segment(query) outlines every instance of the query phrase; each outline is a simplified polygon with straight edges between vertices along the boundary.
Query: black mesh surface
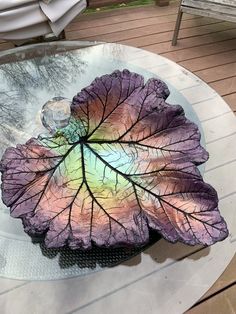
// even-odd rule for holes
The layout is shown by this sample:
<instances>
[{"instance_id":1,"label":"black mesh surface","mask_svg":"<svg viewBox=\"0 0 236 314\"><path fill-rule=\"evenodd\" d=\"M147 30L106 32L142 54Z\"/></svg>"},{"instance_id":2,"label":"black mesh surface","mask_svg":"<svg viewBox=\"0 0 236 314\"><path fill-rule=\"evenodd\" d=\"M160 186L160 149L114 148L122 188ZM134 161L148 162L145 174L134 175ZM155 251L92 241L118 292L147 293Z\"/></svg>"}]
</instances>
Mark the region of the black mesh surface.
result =
<instances>
[{"instance_id":1,"label":"black mesh surface","mask_svg":"<svg viewBox=\"0 0 236 314\"><path fill-rule=\"evenodd\" d=\"M40 247L43 255L52 260L55 256L60 255L59 264L61 268L69 268L76 265L80 269L87 268L93 270L100 266L101 268L112 267L117 265L139 254L162 238L158 233L150 233L150 240L148 244L142 247L136 248L115 248L111 249L105 248L99 248L95 247L90 250L86 251L76 250L72 250L66 247L59 249L48 249L41 243L40 243ZM33 239L34 242L42 242L38 239Z\"/></svg>"}]
</instances>

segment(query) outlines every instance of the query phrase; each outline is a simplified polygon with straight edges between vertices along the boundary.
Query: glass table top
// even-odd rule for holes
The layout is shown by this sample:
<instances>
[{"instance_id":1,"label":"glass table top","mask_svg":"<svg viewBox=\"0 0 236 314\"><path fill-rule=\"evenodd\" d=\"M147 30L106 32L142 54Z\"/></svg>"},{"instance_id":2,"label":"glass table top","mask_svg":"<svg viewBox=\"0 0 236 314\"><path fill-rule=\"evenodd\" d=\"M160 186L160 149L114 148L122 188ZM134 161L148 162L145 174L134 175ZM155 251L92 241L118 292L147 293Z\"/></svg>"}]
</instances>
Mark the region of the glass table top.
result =
<instances>
[{"instance_id":1,"label":"glass table top","mask_svg":"<svg viewBox=\"0 0 236 314\"><path fill-rule=\"evenodd\" d=\"M127 68L144 76L145 80L157 76L147 70L120 60L121 51L118 46L110 50L108 56L104 56L104 47L94 43L79 45L65 43L67 44L38 45L36 52L34 47L16 49L17 53L13 51L5 56L0 57L0 80L1 106L2 110L0 132L1 130L1 140L0 153L1 157L7 147L24 143L30 138L47 132L43 125L40 118L43 105L53 97L64 97L70 100L83 88L89 85L95 78L105 74L109 74L117 69L122 70ZM94 249L90 252L72 251L68 249L55 250L47 249L41 244L24 233L21 221L9 217L9 210L1 201L0 214L0 236L7 246L1 246L2 261L12 258L16 263L9 268L5 266L0 269L0 274L10 278L33 279L56 279L85 274L96 270L100 270L106 266L112 266L139 253L143 249L128 249L108 250ZM184 108L187 116L201 127L198 119L188 102L172 85L168 84L170 90L169 103L180 103ZM26 255L36 262L30 271L24 260ZM159 236L155 235L151 242L158 240ZM202 140L204 145L204 136Z\"/></svg>"},{"instance_id":2,"label":"glass table top","mask_svg":"<svg viewBox=\"0 0 236 314\"><path fill-rule=\"evenodd\" d=\"M185 111L187 117L198 125L202 134L202 145L213 151L212 145L221 137L212 131L216 126L215 118L222 114L230 114L230 110L217 94L191 73L166 59L142 50L121 45L83 42L57 42L23 47L0 53L0 157L7 147L26 142L30 137L45 133L40 117L43 104L54 97L64 97L71 100L81 89L87 86L97 77L118 70L128 69L143 75L146 80L152 77L158 77L166 82L170 90L170 95L166 102L173 104L181 104ZM98 249L87 252L74 252L66 248L61 250L47 249L36 239L32 239L24 233L21 221L10 217L8 209L0 202L0 276L4 278L26 280L44 280L45 296L49 288L48 284L51 280L71 278L71 282L76 285L79 294L83 295L82 286L90 291L92 282L102 282L99 293L105 297L113 290L115 297L118 290L122 288L125 294L116 298L121 302L129 288L145 289L144 294L150 293L154 289L162 289L163 298L153 300L153 309L158 306L164 311L173 310L174 303L178 308L177 314L183 311L195 303L200 297L216 280L230 261L235 251L234 233L231 232L229 239L210 248L190 247L180 244L170 244L156 236L152 237L150 244L144 250L126 250L110 251ZM207 180L216 187L219 193L223 214L230 226L230 230L236 229L236 219L231 210L231 205L235 196L234 181L230 192L227 183L220 184L219 176L225 176L213 169L222 167L228 157L226 153L219 162L219 157L213 156L207 164L199 169ZM98 292L91 291L91 299L83 296L74 307L79 307L86 303L98 299ZM216 104L214 110L206 110L207 102ZM230 123L225 120L223 127L226 133ZM138 309L138 305L132 302L132 310ZM88 313L95 313L93 308L88 307ZM60 302L56 293L53 302ZM145 280L151 276L148 287ZM115 301L111 295L109 302ZM38 282L32 284L35 289ZM118 264L118 267L108 268ZM113 278L120 278L114 282Z\"/></svg>"}]
</instances>

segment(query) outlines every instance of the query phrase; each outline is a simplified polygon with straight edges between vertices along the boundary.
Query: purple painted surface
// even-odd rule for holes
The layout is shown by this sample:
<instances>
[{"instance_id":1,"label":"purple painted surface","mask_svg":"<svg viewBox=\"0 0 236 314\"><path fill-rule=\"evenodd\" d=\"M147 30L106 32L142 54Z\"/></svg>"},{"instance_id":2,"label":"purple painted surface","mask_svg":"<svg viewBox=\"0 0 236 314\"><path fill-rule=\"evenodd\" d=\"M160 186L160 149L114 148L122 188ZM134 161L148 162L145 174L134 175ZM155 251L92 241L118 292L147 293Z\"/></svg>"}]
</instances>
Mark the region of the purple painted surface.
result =
<instances>
[{"instance_id":1,"label":"purple painted surface","mask_svg":"<svg viewBox=\"0 0 236 314\"><path fill-rule=\"evenodd\" d=\"M172 242L180 241L192 245L199 244L210 245L227 237L228 233L227 226L218 209L218 198L215 189L204 182L197 166L208 160L208 154L200 144L200 133L196 125L187 119L181 106L172 106L165 101L169 94L166 84L156 79L151 79L145 84L142 76L125 70L122 72L118 71L94 80L91 85L84 89L73 99L71 120L68 126L59 130L55 135L45 138L31 139L24 145L8 148L1 160L2 184L2 200L8 206L13 217L21 218L26 232L31 235L45 234L45 243L47 247L61 247L68 244L72 249L89 249L94 245L107 247L126 246L141 246L149 241L149 228L158 231L163 237Z\"/></svg>"}]
</instances>

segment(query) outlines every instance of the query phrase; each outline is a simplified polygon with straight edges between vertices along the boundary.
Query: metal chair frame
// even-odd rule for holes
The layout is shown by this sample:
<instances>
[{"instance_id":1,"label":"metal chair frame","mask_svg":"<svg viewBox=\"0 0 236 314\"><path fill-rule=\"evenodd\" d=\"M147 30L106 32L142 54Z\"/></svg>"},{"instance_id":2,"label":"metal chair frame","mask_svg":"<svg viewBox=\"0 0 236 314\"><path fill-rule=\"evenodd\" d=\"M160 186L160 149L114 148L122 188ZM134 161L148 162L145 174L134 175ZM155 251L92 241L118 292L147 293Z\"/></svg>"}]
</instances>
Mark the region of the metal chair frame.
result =
<instances>
[{"instance_id":1,"label":"metal chair frame","mask_svg":"<svg viewBox=\"0 0 236 314\"><path fill-rule=\"evenodd\" d=\"M218 19L232 22L236 22L236 0L182 0L179 9L178 13L174 32L172 41L172 45L175 46L177 43L178 36L182 19L183 13L187 13L197 15L209 17Z\"/></svg>"}]
</instances>

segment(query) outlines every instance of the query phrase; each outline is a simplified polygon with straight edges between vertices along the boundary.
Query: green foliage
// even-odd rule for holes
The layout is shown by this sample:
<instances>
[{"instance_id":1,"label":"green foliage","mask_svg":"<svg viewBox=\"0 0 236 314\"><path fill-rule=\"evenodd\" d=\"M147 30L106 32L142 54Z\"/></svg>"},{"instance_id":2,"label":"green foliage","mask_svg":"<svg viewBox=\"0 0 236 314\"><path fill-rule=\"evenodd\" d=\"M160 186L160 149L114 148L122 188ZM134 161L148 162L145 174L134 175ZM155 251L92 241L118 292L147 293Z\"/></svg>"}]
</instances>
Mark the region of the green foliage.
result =
<instances>
[{"instance_id":1,"label":"green foliage","mask_svg":"<svg viewBox=\"0 0 236 314\"><path fill-rule=\"evenodd\" d=\"M119 8L129 7L138 6L154 4L156 2L153 0L135 0L128 3L125 0L124 3L111 5L99 8L99 9L93 8L89 8L84 12L86 13L90 13L102 11L106 11Z\"/></svg>"}]
</instances>

